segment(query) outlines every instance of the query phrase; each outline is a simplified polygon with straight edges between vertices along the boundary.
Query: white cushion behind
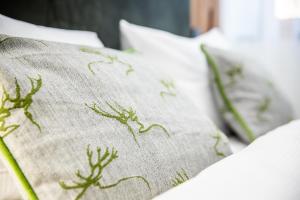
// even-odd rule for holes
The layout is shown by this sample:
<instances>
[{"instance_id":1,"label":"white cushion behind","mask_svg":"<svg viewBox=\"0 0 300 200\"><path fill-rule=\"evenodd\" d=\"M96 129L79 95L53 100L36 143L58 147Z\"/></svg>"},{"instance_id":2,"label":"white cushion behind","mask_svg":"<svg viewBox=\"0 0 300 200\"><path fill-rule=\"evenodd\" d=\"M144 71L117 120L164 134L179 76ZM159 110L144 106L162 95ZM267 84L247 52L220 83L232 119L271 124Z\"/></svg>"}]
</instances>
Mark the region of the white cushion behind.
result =
<instances>
[{"instance_id":1,"label":"white cushion behind","mask_svg":"<svg viewBox=\"0 0 300 200\"><path fill-rule=\"evenodd\" d=\"M229 48L230 44L220 32L217 28L207 33L195 38L188 38L175 35L164 31L131 24L124 20L120 20L121 43L122 49L134 48L140 55L148 59L148 61L163 70L176 80L176 86L190 98L196 106L202 110L207 115L216 123L218 127L224 127L214 105L214 104L209 85L208 70L205 59L199 49L200 44L204 42L220 48Z\"/></svg>"},{"instance_id":2,"label":"white cushion behind","mask_svg":"<svg viewBox=\"0 0 300 200\"><path fill-rule=\"evenodd\" d=\"M103 47L102 43L98 38L96 33L88 31L68 30L48 27L40 26L21 21L10 18L0 14L0 34L4 34L13 36L18 37L37 39L51 41L83 45L98 47Z\"/></svg>"}]
</instances>

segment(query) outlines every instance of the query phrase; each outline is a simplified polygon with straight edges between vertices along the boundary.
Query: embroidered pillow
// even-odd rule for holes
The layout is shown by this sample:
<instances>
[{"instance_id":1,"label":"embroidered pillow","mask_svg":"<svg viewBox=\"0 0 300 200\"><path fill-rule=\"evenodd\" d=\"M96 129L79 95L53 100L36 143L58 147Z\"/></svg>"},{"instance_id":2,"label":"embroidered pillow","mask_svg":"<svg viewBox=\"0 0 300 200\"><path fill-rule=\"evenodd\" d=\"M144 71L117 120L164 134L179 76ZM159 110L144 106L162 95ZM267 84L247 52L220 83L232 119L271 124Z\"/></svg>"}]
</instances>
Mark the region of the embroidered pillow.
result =
<instances>
[{"instance_id":1,"label":"embroidered pillow","mask_svg":"<svg viewBox=\"0 0 300 200\"><path fill-rule=\"evenodd\" d=\"M201 48L206 57L213 78L215 95L217 104L226 122L240 138L247 142L251 142L256 138L275 128L287 123L293 118L292 111L290 105L277 89L268 76L268 73L263 66L256 63L252 60L235 53L223 50L213 48L202 45Z\"/></svg>"},{"instance_id":2,"label":"embroidered pillow","mask_svg":"<svg viewBox=\"0 0 300 200\"><path fill-rule=\"evenodd\" d=\"M17 38L0 35L0 78L2 86L0 104L0 144L1 158L18 182L24 198L37 199L123 199L149 199L191 178L208 166L230 154L227 138L213 125L209 119L196 109L182 93L176 89L176 81L131 55L106 48L101 49L35 40Z\"/></svg>"}]
</instances>

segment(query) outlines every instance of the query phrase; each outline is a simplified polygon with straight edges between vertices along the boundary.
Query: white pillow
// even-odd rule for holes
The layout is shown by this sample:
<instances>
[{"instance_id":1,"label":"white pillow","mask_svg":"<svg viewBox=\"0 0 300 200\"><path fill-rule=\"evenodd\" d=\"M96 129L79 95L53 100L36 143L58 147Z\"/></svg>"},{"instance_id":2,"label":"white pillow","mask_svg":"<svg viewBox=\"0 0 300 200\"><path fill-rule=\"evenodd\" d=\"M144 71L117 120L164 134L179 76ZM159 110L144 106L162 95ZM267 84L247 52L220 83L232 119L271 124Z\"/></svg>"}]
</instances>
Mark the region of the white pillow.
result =
<instances>
[{"instance_id":1,"label":"white pillow","mask_svg":"<svg viewBox=\"0 0 300 200\"><path fill-rule=\"evenodd\" d=\"M213 120L217 125L217 126L222 128L223 125L216 109L211 95L208 77L208 68L205 59L199 49L201 43L211 44L213 46L221 48L229 48L230 44L220 32L217 28L207 33L195 38L188 38L179 36L163 31L131 24L124 20L120 20L121 43L122 49L133 48L141 56L148 58L149 63L153 64L159 67L176 80L176 86L192 100L194 104Z\"/></svg>"},{"instance_id":2,"label":"white pillow","mask_svg":"<svg viewBox=\"0 0 300 200\"><path fill-rule=\"evenodd\" d=\"M13 36L18 37L37 39L51 41L69 43L74 44L91 46L98 47L103 47L103 43L99 39L96 33L88 31L68 30L48 27L40 26L21 21L17 20L4 16L0 14L0 34L4 34Z\"/></svg>"},{"instance_id":3,"label":"white pillow","mask_svg":"<svg viewBox=\"0 0 300 200\"><path fill-rule=\"evenodd\" d=\"M298 120L300 117L300 96L299 89L300 81L299 77L300 71L300 59L299 55L300 49L300 43L295 43L283 42L270 45L263 44L259 43L255 43L243 43L235 44L234 48L238 49L240 53L246 54L256 59L267 67L270 74L276 85L284 95L285 95L292 105L295 116Z\"/></svg>"},{"instance_id":4,"label":"white pillow","mask_svg":"<svg viewBox=\"0 0 300 200\"><path fill-rule=\"evenodd\" d=\"M213 89L219 109L223 111L222 115L227 125L245 142L250 143L258 137L270 131L291 121L294 117L291 105L287 100L285 95L282 95L278 88L276 86L267 69L263 64L236 51L229 51L202 45L201 48L203 53L206 55L208 64L210 67Z\"/></svg>"},{"instance_id":5,"label":"white pillow","mask_svg":"<svg viewBox=\"0 0 300 200\"><path fill-rule=\"evenodd\" d=\"M266 135L259 138L245 149L239 153L233 155L218 162L205 170L192 180L156 198L155 200L177 200L181 199L196 200L200 199L211 200L273 200L298 200L300 196L300 141L300 120L290 123L275 130Z\"/></svg>"}]
</instances>

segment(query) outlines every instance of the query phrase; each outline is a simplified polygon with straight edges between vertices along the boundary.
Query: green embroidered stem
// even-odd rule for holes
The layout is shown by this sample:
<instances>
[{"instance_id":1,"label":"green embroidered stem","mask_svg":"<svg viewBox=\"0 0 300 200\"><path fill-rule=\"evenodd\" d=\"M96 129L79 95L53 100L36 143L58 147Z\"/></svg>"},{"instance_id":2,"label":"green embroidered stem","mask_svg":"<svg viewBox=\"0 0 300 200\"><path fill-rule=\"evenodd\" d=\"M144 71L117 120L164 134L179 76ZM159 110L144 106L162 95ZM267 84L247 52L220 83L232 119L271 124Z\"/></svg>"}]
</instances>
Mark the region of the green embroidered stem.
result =
<instances>
[{"instance_id":1,"label":"green embroidered stem","mask_svg":"<svg viewBox=\"0 0 300 200\"><path fill-rule=\"evenodd\" d=\"M144 124L140 121L136 113L132 108L126 109L120 105L116 103L115 102L115 106L112 105L107 102L106 101L107 106L111 109L113 113L110 113L104 110L95 104L95 103L91 106L90 106L86 104L86 106L95 112L95 113L104 117L116 120L127 127L128 130L131 134L136 144L139 146L139 144L136 137L136 134L140 134L149 132L152 128L158 128L162 129L165 134L169 137L170 136L166 128L163 126L159 124L152 124L150 125L146 128ZM138 132L136 133L133 128L129 123L130 121L135 123L138 127Z\"/></svg>"},{"instance_id":2,"label":"green embroidered stem","mask_svg":"<svg viewBox=\"0 0 300 200\"><path fill-rule=\"evenodd\" d=\"M22 97L21 92L21 88L16 78L15 81L15 97L13 97L9 94L4 86L2 88L2 97L0 101L0 152L6 160L8 164L17 178L26 193L28 199L33 200L37 200L38 198L30 184L10 151L6 145L3 139L21 126L18 124L14 124L6 125L7 121L11 116L12 111L19 109L23 109L23 112L27 119L33 124L41 131L39 124L33 119L32 115L29 111L30 106L33 102L32 98L40 89L42 85L42 81L39 75L39 79L35 79L28 77L31 85L31 89L26 96Z\"/></svg>"},{"instance_id":3,"label":"green embroidered stem","mask_svg":"<svg viewBox=\"0 0 300 200\"><path fill-rule=\"evenodd\" d=\"M92 69L92 65L99 64L111 64L118 63L122 65L127 67L126 74L127 75L128 75L132 72L134 72L132 65L119 59L117 56L113 56L105 54L97 50L96 50L89 48L83 47L79 49L81 50L80 51L87 53L92 54L98 55L105 59L106 59L106 61L102 61L104 60L90 62L88 65L89 70L94 74L95 74L93 70Z\"/></svg>"},{"instance_id":4,"label":"green embroidered stem","mask_svg":"<svg viewBox=\"0 0 300 200\"><path fill-rule=\"evenodd\" d=\"M218 146L222 140L222 138L219 132L218 131L217 135L213 136L214 139L216 139L216 141L214 145L214 150L217 156L224 157L225 157L225 154L222 152L218 150Z\"/></svg>"},{"instance_id":5,"label":"green embroidered stem","mask_svg":"<svg viewBox=\"0 0 300 200\"><path fill-rule=\"evenodd\" d=\"M187 174L184 169L181 169L181 171L177 171L176 174L175 178L172 180L172 186L175 187L187 181L188 179L189 181L189 178Z\"/></svg>"},{"instance_id":6,"label":"green embroidered stem","mask_svg":"<svg viewBox=\"0 0 300 200\"><path fill-rule=\"evenodd\" d=\"M10 168L15 175L24 191L26 194L28 199L31 200L38 200L38 198L32 187L24 174L19 166L17 162L11 153L4 141L2 137L0 137L0 152L4 158L7 162L10 167Z\"/></svg>"},{"instance_id":7,"label":"green embroidered stem","mask_svg":"<svg viewBox=\"0 0 300 200\"><path fill-rule=\"evenodd\" d=\"M132 72L134 72L134 70L132 66L131 64L130 66L130 64L120 60L117 60L118 63L119 61L119 63L124 65L127 66L126 75L128 75Z\"/></svg>"},{"instance_id":8,"label":"green embroidered stem","mask_svg":"<svg viewBox=\"0 0 300 200\"><path fill-rule=\"evenodd\" d=\"M61 180L60 185L64 190L81 190L78 194L75 199L78 200L83 196L90 187L96 187L102 190L111 188L115 187L121 183L128 180L133 179L138 179L144 182L149 190L151 191L150 185L148 181L144 177L140 176L133 176L122 178L115 182L111 184L105 185L101 182L103 178L103 172L114 160L118 158L118 152L113 147L111 151L107 148L102 155L101 148L97 147L97 151L96 160L93 156L94 151L91 151L88 144L86 155L87 154L88 161L90 170L88 175L83 175L79 170L75 173L77 180L72 182L74 184L67 184Z\"/></svg>"},{"instance_id":9,"label":"green embroidered stem","mask_svg":"<svg viewBox=\"0 0 300 200\"><path fill-rule=\"evenodd\" d=\"M211 56L210 56L205 47L206 46L202 44L201 47L202 52L205 54L207 61L213 72L215 80L215 83L219 91L220 95L223 100L224 103L228 109L232 114L241 127L243 128L249 141L251 142L255 140L255 136L254 134L246 122L240 114L236 109L232 103L227 96L224 88L222 79L218 69L217 65Z\"/></svg>"},{"instance_id":10,"label":"green embroidered stem","mask_svg":"<svg viewBox=\"0 0 300 200\"><path fill-rule=\"evenodd\" d=\"M166 90L167 91L162 91L160 92L160 96L163 97L167 95L172 96L176 96L176 94L173 90L175 89L175 85L173 81L169 81L161 80L160 82L164 87Z\"/></svg>"},{"instance_id":11,"label":"green embroidered stem","mask_svg":"<svg viewBox=\"0 0 300 200\"><path fill-rule=\"evenodd\" d=\"M32 98L40 89L42 85L42 81L40 75L39 78L35 79L28 77L29 80L31 85L31 89L24 98L21 94L21 88L16 78L15 81L15 97L13 97L9 94L4 86L2 87L3 95L2 93L2 98L0 102L0 135L4 138L17 129L21 125L17 124L6 125L6 120L11 116L11 112L18 109L23 109L23 112L27 119L29 119L32 124L34 124L41 132L41 128L40 126L33 118L32 114L29 110L30 107L33 102Z\"/></svg>"}]
</instances>

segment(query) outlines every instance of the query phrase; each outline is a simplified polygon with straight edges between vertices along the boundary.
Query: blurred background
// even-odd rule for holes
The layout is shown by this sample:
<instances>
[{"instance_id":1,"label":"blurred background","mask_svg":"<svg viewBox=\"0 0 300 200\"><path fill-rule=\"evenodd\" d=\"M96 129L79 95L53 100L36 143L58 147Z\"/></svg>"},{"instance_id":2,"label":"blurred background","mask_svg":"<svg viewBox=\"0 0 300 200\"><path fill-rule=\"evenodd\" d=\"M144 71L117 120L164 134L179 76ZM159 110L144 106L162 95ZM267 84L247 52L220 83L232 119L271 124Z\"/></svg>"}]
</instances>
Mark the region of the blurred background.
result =
<instances>
[{"instance_id":1,"label":"blurred background","mask_svg":"<svg viewBox=\"0 0 300 200\"><path fill-rule=\"evenodd\" d=\"M300 44L300 0L26 0L1 0L0 13L9 17L39 25L68 29L87 30L97 32L98 36L103 40L105 45L111 47L116 48L120 47L117 39L119 38L118 25L120 19L125 19L133 23L169 31L178 35L192 37L206 32L214 27L219 27L226 36L233 41L242 42L247 42L273 45L279 43L285 43Z\"/></svg>"},{"instance_id":2,"label":"blurred background","mask_svg":"<svg viewBox=\"0 0 300 200\"><path fill-rule=\"evenodd\" d=\"M215 26L219 26L225 35L232 40L240 42L254 42L268 44L287 42L300 42L300 0L247 0L249 1L241 0L191 0L190 4L191 8L191 24L194 29L201 32L205 32Z\"/></svg>"}]
</instances>

